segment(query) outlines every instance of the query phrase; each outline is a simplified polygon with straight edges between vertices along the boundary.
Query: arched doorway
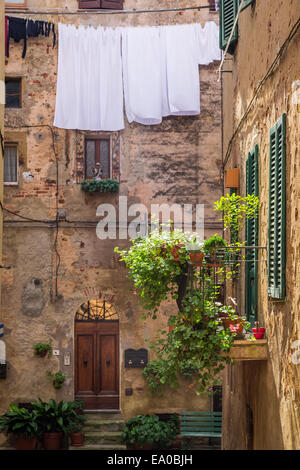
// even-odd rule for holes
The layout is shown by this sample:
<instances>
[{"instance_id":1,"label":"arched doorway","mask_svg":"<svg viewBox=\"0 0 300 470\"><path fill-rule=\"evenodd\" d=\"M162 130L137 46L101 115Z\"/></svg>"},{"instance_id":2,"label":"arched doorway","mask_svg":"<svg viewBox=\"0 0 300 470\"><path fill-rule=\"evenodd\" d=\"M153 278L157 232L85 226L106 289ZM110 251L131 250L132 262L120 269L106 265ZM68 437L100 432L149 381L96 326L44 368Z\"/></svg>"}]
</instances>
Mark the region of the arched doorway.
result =
<instances>
[{"instance_id":1,"label":"arched doorway","mask_svg":"<svg viewBox=\"0 0 300 470\"><path fill-rule=\"evenodd\" d=\"M119 409L119 325L118 316L112 304L104 300L94 299L96 300L90 300L81 305L76 313L75 322L75 397L83 399L86 409Z\"/></svg>"}]
</instances>

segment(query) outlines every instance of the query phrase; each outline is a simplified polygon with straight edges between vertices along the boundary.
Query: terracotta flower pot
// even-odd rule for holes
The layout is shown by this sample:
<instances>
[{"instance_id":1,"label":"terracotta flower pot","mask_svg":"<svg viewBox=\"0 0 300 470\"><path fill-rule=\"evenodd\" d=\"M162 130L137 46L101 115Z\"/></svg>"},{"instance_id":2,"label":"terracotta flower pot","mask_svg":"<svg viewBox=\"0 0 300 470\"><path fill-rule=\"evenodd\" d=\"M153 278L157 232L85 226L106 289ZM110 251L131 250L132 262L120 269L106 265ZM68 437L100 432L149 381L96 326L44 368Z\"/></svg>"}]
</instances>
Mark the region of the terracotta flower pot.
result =
<instances>
[{"instance_id":1,"label":"terracotta flower pot","mask_svg":"<svg viewBox=\"0 0 300 470\"><path fill-rule=\"evenodd\" d=\"M194 265L198 266L201 265L204 257L204 253L192 253L192 252L188 255L190 256L191 264Z\"/></svg>"},{"instance_id":2,"label":"terracotta flower pot","mask_svg":"<svg viewBox=\"0 0 300 470\"><path fill-rule=\"evenodd\" d=\"M43 436L43 445L45 450L60 450L62 446L63 438L63 433L61 432L55 432L51 433L44 433Z\"/></svg>"},{"instance_id":3,"label":"terracotta flower pot","mask_svg":"<svg viewBox=\"0 0 300 470\"><path fill-rule=\"evenodd\" d=\"M180 255L179 250L184 246L182 245L176 245L172 247L171 246L171 251L173 258L173 260L179 262L180 260Z\"/></svg>"},{"instance_id":4,"label":"terracotta flower pot","mask_svg":"<svg viewBox=\"0 0 300 470\"><path fill-rule=\"evenodd\" d=\"M152 450L152 446L150 444L146 444L146 443L142 445L141 445L137 442L135 442L134 445L134 449L137 450Z\"/></svg>"},{"instance_id":5,"label":"terracotta flower pot","mask_svg":"<svg viewBox=\"0 0 300 470\"><path fill-rule=\"evenodd\" d=\"M72 433L70 436L71 442L71 446L79 447L84 445L84 434L80 433Z\"/></svg>"},{"instance_id":6,"label":"terracotta flower pot","mask_svg":"<svg viewBox=\"0 0 300 470\"><path fill-rule=\"evenodd\" d=\"M37 446L37 440L38 442L37 436L31 437L30 438L23 435L19 435L21 436L16 437L15 442L15 446L16 450L35 450Z\"/></svg>"}]
</instances>

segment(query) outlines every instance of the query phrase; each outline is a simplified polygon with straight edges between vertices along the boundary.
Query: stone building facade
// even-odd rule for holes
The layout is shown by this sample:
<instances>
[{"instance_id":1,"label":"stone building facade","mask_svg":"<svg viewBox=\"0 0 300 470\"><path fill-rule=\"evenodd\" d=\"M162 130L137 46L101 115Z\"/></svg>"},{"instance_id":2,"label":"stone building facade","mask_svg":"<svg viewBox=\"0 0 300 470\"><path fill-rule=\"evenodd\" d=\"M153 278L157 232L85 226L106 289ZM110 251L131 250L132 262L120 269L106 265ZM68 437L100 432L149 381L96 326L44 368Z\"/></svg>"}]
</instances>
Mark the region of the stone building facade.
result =
<instances>
[{"instance_id":1,"label":"stone building facade","mask_svg":"<svg viewBox=\"0 0 300 470\"><path fill-rule=\"evenodd\" d=\"M175 305L167 305L157 321L141 320L142 311L124 270L113 251L115 246L126 247L129 240L100 240L96 235L97 218L96 213L99 204L110 203L118 209L120 196L127 196L128 205L142 203L149 208L152 203L205 204L205 236L222 231L217 216L212 210L213 202L222 194L221 173L221 88L216 79L217 62L200 67L201 99L201 115L193 117L166 117L160 125L146 126L132 123L119 133L93 133L58 129L53 127L57 73L57 47L52 48L52 37L28 38L26 57L21 59L22 45L11 41L10 56L6 61L6 77L21 79L21 108L5 110L6 144L18 145L18 184L5 186L4 196L5 216L4 259L11 269L5 273L3 281L3 314L8 364L8 374L0 389L0 410L5 411L11 401L26 402L39 398L74 399L77 370L75 316L80 306L96 299L107 302L118 318L118 333L106 333L113 336L119 401L120 408L125 418L141 413L207 409L211 406L206 396L199 397L183 383L181 388L158 399L150 396L140 368L124 368L124 350L147 348L146 340L152 338L158 329L167 324L168 316L174 311ZM73 11L75 15L34 16L35 19L87 25L122 26L156 25L213 21L218 22L218 13L206 9L181 12L105 15L80 14L77 0L66 1L61 0L49 1L27 0L27 13L41 9ZM113 176L120 181L120 194L86 194L80 188L86 137L104 137L110 141L113 164ZM125 0L124 10L193 6L193 1L143 1ZM33 356L33 344L50 340L59 355L42 359ZM60 370L68 377L63 387L56 392L46 375L47 370L54 372ZM84 365L88 369L93 358L92 345L86 343ZM94 407L104 407L100 399ZM207 6L208 1L202 0L198 4Z\"/></svg>"},{"instance_id":2,"label":"stone building facade","mask_svg":"<svg viewBox=\"0 0 300 470\"><path fill-rule=\"evenodd\" d=\"M299 310L299 287L300 283L299 258L300 234L299 215L299 137L300 119L299 94L300 64L299 57L300 29L299 25L300 5L297 0L257 0L248 2L248 6L241 11L238 21L238 37L231 55L226 56L231 60L225 62L224 70L231 70L233 73L223 73L223 141L225 170L238 167L240 171L239 194L246 195L249 157L256 148L257 162L257 192L260 198L260 209L256 242L258 246L256 272L253 282L257 284L255 314L260 326L266 328L269 357L267 361L244 362L228 367L224 374L223 395L224 428L231 430L223 434L223 447L227 449L300 449L300 396L299 333L300 329ZM273 195L284 205L284 190L285 194L285 211L281 212L282 220L276 218L278 236L276 253L282 264L277 261L278 274L285 280L285 293L272 290L272 269L273 243L272 239L273 227L270 217L273 209ZM250 293L247 299L247 279L242 278L236 290L240 312L244 314ZM273 161L278 167L275 188L273 184ZM277 147L272 145L273 137L281 132L282 141L277 137ZM280 247L285 251L284 256L280 256Z\"/></svg>"}]
</instances>

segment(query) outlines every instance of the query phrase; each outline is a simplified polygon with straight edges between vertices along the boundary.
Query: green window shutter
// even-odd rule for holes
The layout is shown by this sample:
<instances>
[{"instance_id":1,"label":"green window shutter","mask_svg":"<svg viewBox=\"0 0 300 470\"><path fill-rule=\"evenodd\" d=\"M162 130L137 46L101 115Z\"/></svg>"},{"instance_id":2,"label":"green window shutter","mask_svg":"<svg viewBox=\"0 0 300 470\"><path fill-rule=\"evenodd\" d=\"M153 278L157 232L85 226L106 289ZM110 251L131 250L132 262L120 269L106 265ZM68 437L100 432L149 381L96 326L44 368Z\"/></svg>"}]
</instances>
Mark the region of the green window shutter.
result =
<instances>
[{"instance_id":1,"label":"green window shutter","mask_svg":"<svg viewBox=\"0 0 300 470\"><path fill-rule=\"evenodd\" d=\"M245 278L246 284L245 288L246 314L248 319L254 327L255 320L257 320L258 298L258 249L250 249L246 251L246 274ZM246 166L246 195L252 195L259 196L258 164L258 146L255 146L254 150L248 154ZM258 246L258 237L259 217L247 220L246 227L246 242L247 246Z\"/></svg>"},{"instance_id":2,"label":"green window shutter","mask_svg":"<svg viewBox=\"0 0 300 470\"><path fill-rule=\"evenodd\" d=\"M220 7L219 11L220 19L220 49L225 50L232 30L233 26L238 10L238 0L220 0ZM229 49L228 48L229 53L233 53L236 44L238 39L238 27L237 24L230 42Z\"/></svg>"},{"instance_id":3,"label":"green window shutter","mask_svg":"<svg viewBox=\"0 0 300 470\"><path fill-rule=\"evenodd\" d=\"M268 293L270 297L278 299L285 299L285 279L286 257L286 190L285 177L286 143L286 114L284 114L274 127L270 130L270 163L269 186L269 209L268 264Z\"/></svg>"},{"instance_id":4,"label":"green window shutter","mask_svg":"<svg viewBox=\"0 0 300 470\"><path fill-rule=\"evenodd\" d=\"M254 3L255 0L239 0L239 2L243 1L244 3L242 7L242 11L243 10L250 5Z\"/></svg>"}]
</instances>

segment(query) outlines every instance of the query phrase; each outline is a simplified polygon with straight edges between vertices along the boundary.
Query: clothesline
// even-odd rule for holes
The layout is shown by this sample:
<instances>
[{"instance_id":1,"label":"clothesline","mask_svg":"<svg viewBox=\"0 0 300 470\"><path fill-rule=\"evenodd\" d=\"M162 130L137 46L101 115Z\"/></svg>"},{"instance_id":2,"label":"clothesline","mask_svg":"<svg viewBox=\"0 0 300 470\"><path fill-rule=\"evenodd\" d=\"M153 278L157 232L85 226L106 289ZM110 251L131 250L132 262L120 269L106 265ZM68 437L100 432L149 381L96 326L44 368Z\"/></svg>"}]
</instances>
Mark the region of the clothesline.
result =
<instances>
[{"instance_id":1,"label":"clothesline","mask_svg":"<svg viewBox=\"0 0 300 470\"><path fill-rule=\"evenodd\" d=\"M77 12L69 11L55 10L50 12L48 11L25 11L21 13L19 10L13 10L9 9L7 12L16 14L27 15L85 15L83 16L90 15L103 15L126 14L153 13L168 12L177 12L191 10L195 10L208 9L212 6L208 5L203 6L199 5L197 6L186 7L178 8L174 8L143 10L103 10L91 11L93 10L85 11L75 11Z\"/></svg>"}]
</instances>

